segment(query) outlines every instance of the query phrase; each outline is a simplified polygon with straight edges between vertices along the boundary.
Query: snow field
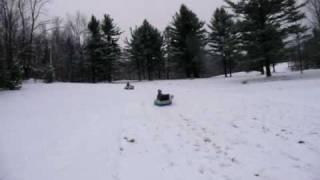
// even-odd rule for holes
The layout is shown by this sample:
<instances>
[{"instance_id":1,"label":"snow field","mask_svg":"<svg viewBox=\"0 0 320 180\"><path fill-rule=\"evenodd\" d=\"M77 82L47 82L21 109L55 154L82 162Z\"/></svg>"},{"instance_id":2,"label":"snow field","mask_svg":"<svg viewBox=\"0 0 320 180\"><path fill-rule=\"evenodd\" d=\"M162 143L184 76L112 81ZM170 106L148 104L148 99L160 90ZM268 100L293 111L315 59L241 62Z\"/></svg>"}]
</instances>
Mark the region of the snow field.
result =
<instances>
[{"instance_id":1,"label":"snow field","mask_svg":"<svg viewBox=\"0 0 320 180\"><path fill-rule=\"evenodd\" d=\"M314 70L308 71L302 76L297 73L287 72L283 66L279 74L268 80L254 73L238 73L231 80L220 77L196 80L159 81L135 83L136 91L123 91L124 84L79 84L57 83L52 84L26 83L21 91L10 92L0 91L0 180L85 180L89 179L102 180L139 180L143 179L164 180L253 180L257 179L270 180L320 180L320 156L320 71ZM160 108L152 105L157 89L174 94L175 98L172 106Z\"/></svg>"}]
</instances>

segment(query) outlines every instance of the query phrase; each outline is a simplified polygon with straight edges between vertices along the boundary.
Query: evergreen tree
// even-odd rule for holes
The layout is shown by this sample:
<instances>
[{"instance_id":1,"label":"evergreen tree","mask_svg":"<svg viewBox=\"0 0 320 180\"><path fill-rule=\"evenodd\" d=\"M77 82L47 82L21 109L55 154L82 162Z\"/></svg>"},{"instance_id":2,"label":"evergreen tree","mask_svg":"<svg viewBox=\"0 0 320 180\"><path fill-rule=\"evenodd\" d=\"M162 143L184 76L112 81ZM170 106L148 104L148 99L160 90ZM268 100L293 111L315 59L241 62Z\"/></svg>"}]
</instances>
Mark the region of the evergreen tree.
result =
<instances>
[{"instance_id":1,"label":"evergreen tree","mask_svg":"<svg viewBox=\"0 0 320 180\"><path fill-rule=\"evenodd\" d=\"M166 79L170 79L170 78L174 72L174 54L173 47L171 45L172 39L172 35L170 33L170 27L166 27L166 28L163 34L164 38L164 66L166 77Z\"/></svg>"},{"instance_id":2,"label":"evergreen tree","mask_svg":"<svg viewBox=\"0 0 320 180\"><path fill-rule=\"evenodd\" d=\"M299 10L306 5L305 3L297 5L295 0L288 0L288 3L289 7L288 11L289 17L288 15L288 20L290 24L289 29L288 27L289 33L290 33L294 35L295 37L294 39L295 43L294 43L297 50L296 51L298 55L299 65L300 72L303 73L304 66L303 64L302 45L303 41L304 41L308 38L308 34L307 36L306 33L308 29L306 26L302 25L302 23L301 21L305 18L305 14Z\"/></svg>"},{"instance_id":3,"label":"evergreen tree","mask_svg":"<svg viewBox=\"0 0 320 180\"><path fill-rule=\"evenodd\" d=\"M159 30L154 27L146 20L144 20L143 24L139 27L132 31L131 35L131 39L128 43L128 51L130 55L130 58L136 69L139 80L146 79L151 80L153 79L156 74L158 77L161 76L161 72L163 71L163 54L162 50L163 44L163 38Z\"/></svg>"},{"instance_id":4,"label":"evergreen tree","mask_svg":"<svg viewBox=\"0 0 320 180\"><path fill-rule=\"evenodd\" d=\"M64 79L69 80L67 81L73 82L74 78L74 68L75 64L76 56L75 44L73 38L71 36L67 36L67 38L64 42L66 58L68 60L65 63L66 75Z\"/></svg>"},{"instance_id":5,"label":"evergreen tree","mask_svg":"<svg viewBox=\"0 0 320 180\"><path fill-rule=\"evenodd\" d=\"M100 75L102 75L104 71L103 67L104 55L104 49L103 47L104 43L102 40L102 36L100 30L100 23L93 15L89 23L88 28L90 32L90 36L88 41L87 50L89 55L89 59L91 72L91 81L94 83L103 79Z\"/></svg>"},{"instance_id":6,"label":"evergreen tree","mask_svg":"<svg viewBox=\"0 0 320 180\"><path fill-rule=\"evenodd\" d=\"M308 66L312 68L319 68L320 66L320 50L319 52L320 46L320 29L314 28L312 33L312 37L307 40L307 41L303 43L303 53L305 57L308 61L309 62Z\"/></svg>"},{"instance_id":7,"label":"evergreen tree","mask_svg":"<svg viewBox=\"0 0 320 180\"><path fill-rule=\"evenodd\" d=\"M8 70L7 73L7 77L5 87L9 89L10 90L16 90L21 88L22 82L22 68L20 64L17 60L14 60L10 65Z\"/></svg>"},{"instance_id":8,"label":"evergreen tree","mask_svg":"<svg viewBox=\"0 0 320 180\"><path fill-rule=\"evenodd\" d=\"M267 68L266 69L266 76L268 77L272 76L270 68L271 64L275 63L273 58L278 55L283 50L284 46L283 40L287 38L290 33L288 28L292 22L290 20L290 16L292 11L291 7L290 0L241 0L236 3L230 0L225 0L232 8L236 14L238 14L241 19L242 43L245 46L249 56L254 60L256 65L261 67L263 73L263 67Z\"/></svg>"},{"instance_id":9,"label":"evergreen tree","mask_svg":"<svg viewBox=\"0 0 320 180\"><path fill-rule=\"evenodd\" d=\"M118 61L121 55L121 51L120 47L118 43L119 39L120 34L121 36L120 28L115 25L114 20L109 16L111 15L104 15L104 17L103 22L101 26L103 34L104 48L104 65L105 71L104 75L106 76L105 78L111 83L114 78L115 72L117 71L118 67Z\"/></svg>"},{"instance_id":10,"label":"evergreen tree","mask_svg":"<svg viewBox=\"0 0 320 180\"><path fill-rule=\"evenodd\" d=\"M5 74L4 59L4 47L2 39L3 35L2 34L2 29L0 24L0 88L3 88L5 83L4 84L5 79L4 74Z\"/></svg>"},{"instance_id":11,"label":"evergreen tree","mask_svg":"<svg viewBox=\"0 0 320 180\"><path fill-rule=\"evenodd\" d=\"M173 17L173 21L169 28L170 33L171 37L171 43L173 59L175 59L176 68L182 70L187 78L193 77L197 78L200 77L203 56L204 54L204 48L206 44L206 32L204 28L204 22L200 21L196 14L190 10L184 5L182 5L179 12Z\"/></svg>"},{"instance_id":12,"label":"evergreen tree","mask_svg":"<svg viewBox=\"0 0 320 180\"><path fill-rule=\"evenodd\" d=\"M44 75L44 79L45 83L50 83L54 82L55 78L55 70L54 68L51 64L46 67Z\"/></svg>"},{"instance_id":13,"label":"evergreen tree","mask_svg":"<svg viewBox=\"0 0 320 180\"><path fill-rule=\"evenodd\" d=\"M209 35L209 44L210 48L214 55L220 56L221 57L223 62L224 70L225 77L228 77L228 68L230 76L232 76L232 70L233 58L232 58L237 51L237 35L235 27L235 23L232 18L232 15L228 14L225 10L224 8L217 8L210 22L209 27L211 31Z\"/></svg>"}]
</instances>

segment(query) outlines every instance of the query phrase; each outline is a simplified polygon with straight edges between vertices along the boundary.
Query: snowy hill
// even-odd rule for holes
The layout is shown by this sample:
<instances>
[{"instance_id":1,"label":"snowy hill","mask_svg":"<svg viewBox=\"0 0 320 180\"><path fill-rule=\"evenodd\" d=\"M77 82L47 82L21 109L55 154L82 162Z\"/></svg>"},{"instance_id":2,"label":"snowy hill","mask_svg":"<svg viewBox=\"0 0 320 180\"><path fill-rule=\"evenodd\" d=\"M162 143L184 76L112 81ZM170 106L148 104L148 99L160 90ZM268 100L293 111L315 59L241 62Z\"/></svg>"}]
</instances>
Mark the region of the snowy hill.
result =
<instances>
[{"instance_id":1,"label":"snowy hill","mask_svg":"<svg viewBox=\"0 0 320 180\"><path fill-rule=\"evenodd\" d=\"M269 180L320 180L320 70L306 71L304 75L289 72L284 65L274 77L267 79L256 73L237 73L234 78L226 79L222 77L194 80L159 81L135 83L136 91L123 91L124 84L74 84L62 83L46 84L30 82L26 83L21 91L8 92L4 91L0 92L0 180L174 180L254 180L258 179ZM175 94L173 106L160 108L152 105L157 89Z\"/></svg>"}]
</instances>

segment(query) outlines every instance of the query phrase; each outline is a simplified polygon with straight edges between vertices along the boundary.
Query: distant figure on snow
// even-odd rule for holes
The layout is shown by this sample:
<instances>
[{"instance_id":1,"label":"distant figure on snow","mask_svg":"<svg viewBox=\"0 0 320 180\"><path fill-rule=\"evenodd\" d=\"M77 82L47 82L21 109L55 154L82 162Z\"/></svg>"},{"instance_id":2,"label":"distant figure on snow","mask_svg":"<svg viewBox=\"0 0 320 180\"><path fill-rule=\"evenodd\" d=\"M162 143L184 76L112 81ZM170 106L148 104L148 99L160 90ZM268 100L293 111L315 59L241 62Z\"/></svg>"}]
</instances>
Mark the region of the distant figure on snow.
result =
<instances>
[{"instance_id":1,"label":"distant figure on snow","mask_svg":"<svg viewBox=\"0 0 320 180\"><path fill-rule=\"evenodd\" d=\"M134 90L134 86L132 85L128 82L127 83L125 89L128 90Z\"/></svg>"}]
</instances>

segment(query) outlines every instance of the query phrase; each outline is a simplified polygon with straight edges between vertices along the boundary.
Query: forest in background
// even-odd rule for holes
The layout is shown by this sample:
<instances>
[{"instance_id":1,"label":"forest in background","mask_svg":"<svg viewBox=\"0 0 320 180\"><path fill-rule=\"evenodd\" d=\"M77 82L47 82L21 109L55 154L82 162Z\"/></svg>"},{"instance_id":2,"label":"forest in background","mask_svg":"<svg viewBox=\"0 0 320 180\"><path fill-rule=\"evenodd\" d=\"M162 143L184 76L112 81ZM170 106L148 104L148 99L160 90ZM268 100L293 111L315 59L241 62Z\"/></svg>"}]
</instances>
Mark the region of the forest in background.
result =
<instances>
[{"instance_id":1,"label":"forest in background","mask_svg":"<svg viewBox=\"0 0 320 180\"><path fill-rule=\"evenodd\" d=\"M145 80L207 77L214 75L223 74L227 77L232 77L232 72L258 70L267 77L272 76L276 64L282 62L290 62L292 69L302 71L307 69L320 67L320 0L309 0L303 3L299 3L295 0L241 0L237 2L229 0L225 0L225 6L212 10L213 14L210 22L203 22L187 5L182 5L163 32L146 20L134 28L130 29L130 35L125 42L125 46L121 46L120 37L123 31L117 24L111 15L107 14L102 17L87 17L80 12L62 19L57 17L46 21L42 18L45 7L49 5L47 0L0 0L0 88L13 90L21 87L23 79L43 79L47 84L55 81L68 82L112 82L118 80ZM306 10L311 15L307 18L305 14Z\"/></svg>"}]
</instances>

